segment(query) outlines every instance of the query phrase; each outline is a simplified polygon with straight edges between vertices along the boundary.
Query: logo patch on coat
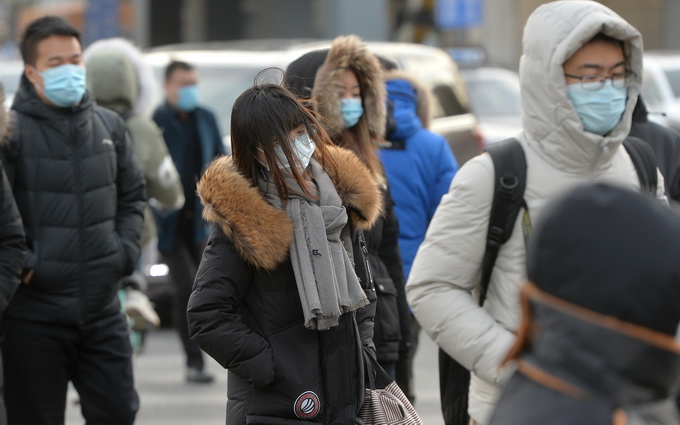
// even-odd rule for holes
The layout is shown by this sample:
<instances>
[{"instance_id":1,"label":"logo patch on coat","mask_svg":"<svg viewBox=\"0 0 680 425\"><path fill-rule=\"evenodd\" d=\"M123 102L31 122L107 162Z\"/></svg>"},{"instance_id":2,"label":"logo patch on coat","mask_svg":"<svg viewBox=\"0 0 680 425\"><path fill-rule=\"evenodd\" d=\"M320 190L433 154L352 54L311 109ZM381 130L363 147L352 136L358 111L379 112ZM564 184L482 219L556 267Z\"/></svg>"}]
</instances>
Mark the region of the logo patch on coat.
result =
<instances>
[{"instance_id":1,"label":"logo patch on coat","mask_svg":"<svg viewBox=\"0 0 680 425\"><path fill-rule=\"evenodd\" d=\"M295 402L294 407L294 412L296 416L302 419L310 419L316 417L320 410L320 401L318 396L314 392L310 391L306 391L298 396Z\"/></svg>"}]
</instances>

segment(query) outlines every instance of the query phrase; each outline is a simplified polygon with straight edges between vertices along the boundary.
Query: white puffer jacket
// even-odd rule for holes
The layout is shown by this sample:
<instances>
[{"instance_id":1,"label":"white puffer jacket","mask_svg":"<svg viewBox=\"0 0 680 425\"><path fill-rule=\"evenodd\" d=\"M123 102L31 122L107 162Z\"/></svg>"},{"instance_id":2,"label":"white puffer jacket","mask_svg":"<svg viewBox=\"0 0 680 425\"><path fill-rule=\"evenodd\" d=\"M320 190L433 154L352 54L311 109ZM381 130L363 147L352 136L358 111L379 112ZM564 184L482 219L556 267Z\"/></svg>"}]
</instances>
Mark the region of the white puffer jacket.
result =
<instances>
[{"instance_id":1,"label":"white puffer jacket","mask_svg":"<svg viewBox=\"0 0 680 425\"><path fill-rule=\"evenodd\" d=\"M606 180L639 190L639 181L631 159L621 145L630 128L632 112L639 92L642 69L642 39L638 31L609 9L593 1L558 1L539 6L525 25L520 72L523 109L523 132L517 136L525 151L528 166L525 196L533 223L540 217L546 203L562 192L589 179ZM525 242L519 218L510 240L502 246L494 268L486 301L482 309L477 303L481 274L481 266L494 187L494 169L489 154L482 154L466 163L455 176L448 194L444 196L430 225L427 235L416 256L407 286L408 299L416 317L426 332L439 346L473 372L470 388L469 412L471 417L483 425L488 422L497 397L497 387L502 380L498 365L514 341L520 315L518 289L525 279ZM562 64L598 31L623 41L629 68L639 76L630 89L626 111L616 128L605 137L583 131L581 121L567 96ZM660 172L657 196L665 200L662 177Z\"/></svg>"}]
</instances>

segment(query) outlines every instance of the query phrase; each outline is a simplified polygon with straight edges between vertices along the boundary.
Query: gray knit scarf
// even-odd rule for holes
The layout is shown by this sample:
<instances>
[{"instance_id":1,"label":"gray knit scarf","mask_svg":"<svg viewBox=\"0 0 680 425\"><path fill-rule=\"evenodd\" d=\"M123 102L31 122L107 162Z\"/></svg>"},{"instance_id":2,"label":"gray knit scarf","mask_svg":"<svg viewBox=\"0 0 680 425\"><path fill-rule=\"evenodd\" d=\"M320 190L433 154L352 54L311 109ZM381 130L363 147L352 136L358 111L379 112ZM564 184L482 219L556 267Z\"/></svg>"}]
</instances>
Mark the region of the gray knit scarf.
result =
<instances>
[{"instance_id":1,"label":"gray knit scarf","mask_svg":"<svg viewBox=\"0 0 680 425\"><path fill-rule=\"evenodd\" d=\"M305 196L296 181L291 177L285 178L290 192L286 208L286 213L293 223L294 231L293 240L289 250L305 320L304 326L309 329L326 330L337 325L340 315L361 308L369 303L355 273L352 261L345 246L351 247L351 235L347 228L348 215L330 178L318 163L312 159L311 170L318 192L318 199L310 199ZM281 208L281 201L273 181L259 180L260 188L269 202L277 208Z\"/></svg>"}]
</instances>

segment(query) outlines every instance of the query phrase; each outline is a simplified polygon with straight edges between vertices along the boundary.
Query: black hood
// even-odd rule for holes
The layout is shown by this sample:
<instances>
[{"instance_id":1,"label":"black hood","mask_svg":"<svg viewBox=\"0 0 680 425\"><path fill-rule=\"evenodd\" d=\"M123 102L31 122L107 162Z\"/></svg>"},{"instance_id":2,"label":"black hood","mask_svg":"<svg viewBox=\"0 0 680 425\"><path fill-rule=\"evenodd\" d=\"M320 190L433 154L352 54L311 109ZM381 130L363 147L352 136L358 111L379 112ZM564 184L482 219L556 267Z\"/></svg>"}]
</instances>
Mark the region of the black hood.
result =
<instances>
[{"instance_id":1,"label":"black hood","mask_svg":"<svg viewBox=\"0 0 680 425\"><path fill-rule=\"evenodd\" d=\"M81 101L78 105L70 107L61 107L51 106L43 102L36 92L32 84L26 77L25 73L23 73L19 87L13 101L12 108L24 114L43 119L50 119L64 114L69 115L75 114L88 109L92 106L94 102L88 92L86 91Z\"/></svg>"},{"instance_id":2,"label":"black hood","mask_svg":"<svg viewBox=\"0 0 680 425\"><path fill-rule=\"evenodd\" d=\"M658 201L626 189L603 184L589 184L571 191L551 204L537 224L530 244L527 258L528 278L540 289L559 298L602 314L668 334L675 334L680 317L680 216Z\"/></svg>"}]
</instances>

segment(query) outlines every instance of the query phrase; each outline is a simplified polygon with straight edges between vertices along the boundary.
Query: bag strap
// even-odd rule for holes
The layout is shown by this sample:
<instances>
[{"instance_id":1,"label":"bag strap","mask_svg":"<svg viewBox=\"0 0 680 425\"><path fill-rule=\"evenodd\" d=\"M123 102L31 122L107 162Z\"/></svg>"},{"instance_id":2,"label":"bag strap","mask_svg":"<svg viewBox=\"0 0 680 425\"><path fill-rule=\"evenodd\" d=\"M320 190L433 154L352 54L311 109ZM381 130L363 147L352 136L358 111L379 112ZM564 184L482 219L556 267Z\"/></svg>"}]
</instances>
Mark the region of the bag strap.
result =
<instances>
[{"instance_id":1,"label":"bag strap","mask_svg":"<svg viewBox=\"0 0 680 425\"><path fill-rule=\"evenodd\" d=\"M528 209L523 196L526 185L527 164L523 149L516 138L511 138L492 145L486 149L494 163L495 177L495 186L486 241L486 247L482 264L482 275L479 305L483 305L486 297L493 268L501 246L508 240L512 233L518 215L521 208Z\"/></svg>"},{"instance_id":2,"label":"bag strap","mask_svg":"<svg viewBox=\"0 0 680 425\"><path fill-rule=\"evenodd\" d=\"M649 194L655 197L658 184L657 167L655 155L649 144L638 138L632 137L628 137L624 140L623 145L628 153L635 167L640 183L642 194Z\"/></svg>"},{"instance_id":3,"label":"bag strap","mask_svg":"<svg viewBox=\"0 0 680 425\"><path fill-rule=\"evenodd\" d=\"M376 389L376 381L379 376L382 382L389 383L393 382L394 380L380 365L376 358L375 358L365 349L363 349L364 366L367 377L368 384L367 387L369 389Z\"/></svg>"}]
</instances>

